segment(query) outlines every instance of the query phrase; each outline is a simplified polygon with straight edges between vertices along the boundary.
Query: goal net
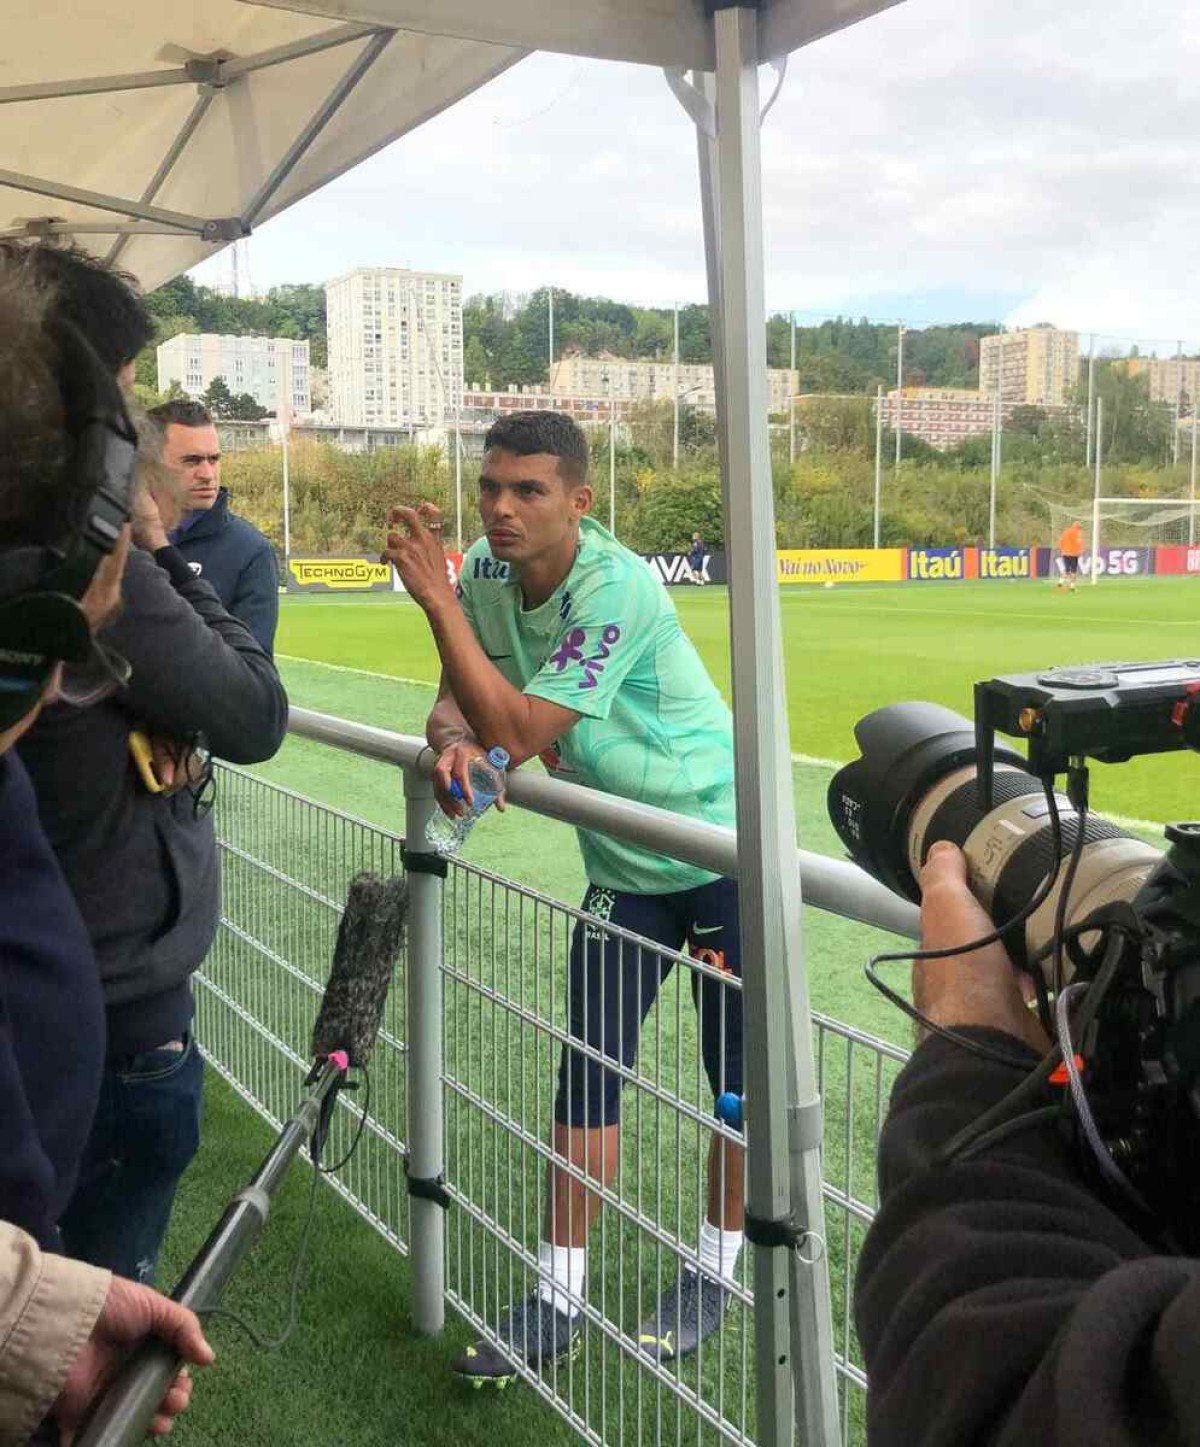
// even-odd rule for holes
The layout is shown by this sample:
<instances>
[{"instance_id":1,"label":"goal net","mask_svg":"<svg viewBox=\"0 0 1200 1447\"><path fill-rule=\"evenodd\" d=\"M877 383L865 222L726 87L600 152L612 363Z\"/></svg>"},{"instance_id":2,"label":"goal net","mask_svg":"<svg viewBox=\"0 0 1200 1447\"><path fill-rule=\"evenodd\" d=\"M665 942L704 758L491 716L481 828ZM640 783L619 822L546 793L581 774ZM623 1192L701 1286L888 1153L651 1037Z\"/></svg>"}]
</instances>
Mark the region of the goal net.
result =
<instances>
[{"instance_id":1,"label":"goal net","mask_svg":"<svg viewBox=\"0 0 1200 1447\"><path fill-rule=\"evenodd\" d=\"M1105 497L1100 500L1098 538L1091 537L1094 525L1094 503L1092 499L1066 504L1043 497L1042 501L1049 512L1050 543L1055 546L1064 529L1074 520L1082 523L1090 552L1093 548L1128 547L1147 547L1170 544L1194 544L1200 534L1200 501L1193 502L1186 498L1144 498L1140 499Z\"/></svg>"}]
</instances>

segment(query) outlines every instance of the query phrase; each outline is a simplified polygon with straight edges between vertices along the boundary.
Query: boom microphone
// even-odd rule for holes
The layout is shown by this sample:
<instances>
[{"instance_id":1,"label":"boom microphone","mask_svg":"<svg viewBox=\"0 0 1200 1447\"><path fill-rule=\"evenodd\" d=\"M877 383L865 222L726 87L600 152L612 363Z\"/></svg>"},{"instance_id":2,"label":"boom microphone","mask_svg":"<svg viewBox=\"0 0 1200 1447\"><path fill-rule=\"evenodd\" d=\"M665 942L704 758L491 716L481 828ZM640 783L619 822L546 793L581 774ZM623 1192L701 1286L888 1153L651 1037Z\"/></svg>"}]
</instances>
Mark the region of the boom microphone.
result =
<instances>
[{"instance_id":1,"label":"boom microphone","mask_svg":"<svg viewBox=\"0 0 1200 1447\"><path fill-rule=\"evenodd\" d=\"M402 877L383 880L364 872L353 879L340 925L330 976L313 1031L314 1063L300 1107L283 1129L249 1184L234 1198L173 1292L172 1298L203 1316L217 1308L229 1279L265 1226L274 1196L304 1143L310 1140L316 1170L320 1141L349 1067L366 1067L372 1055L394 969L403 940L408 907L407 881ZM162 1340L147 1339L133 1352L75 1438L76 1447L128 1447L141 1442L181 1364L173 1349Z\"/></svg>"},{"instance_id":2,"label":"boom microphone","mask_svg":"<svg viewBox=\"0 0 1200 1447\"><path fill-rule=\"evenodd\" d=\"M408 886L404 875L384 880L364 871L352 881L339 930L331 972L313 1031L312 1055L320 1061L343 1051L351 1067L367 1066L373 1052L395 964L403 942L408 906Z\"/></svg>"}]
</instances>

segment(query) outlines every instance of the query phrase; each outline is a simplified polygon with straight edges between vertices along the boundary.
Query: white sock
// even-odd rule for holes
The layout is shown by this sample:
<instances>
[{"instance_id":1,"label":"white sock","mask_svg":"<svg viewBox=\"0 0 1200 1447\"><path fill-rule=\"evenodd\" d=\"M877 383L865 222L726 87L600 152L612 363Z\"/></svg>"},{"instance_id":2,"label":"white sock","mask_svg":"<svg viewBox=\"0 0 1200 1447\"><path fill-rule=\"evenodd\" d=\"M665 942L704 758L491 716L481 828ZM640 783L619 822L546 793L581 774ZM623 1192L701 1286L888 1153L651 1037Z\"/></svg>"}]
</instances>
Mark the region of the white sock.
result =
<instances>
[{"instance_id":1,"label":"white sock","mask_svg":"<svg viewBox=\"0 0 1200 1447\"><path fill-rule=\"evenodd\" d=\"M577 1298L583 1298L585 1289L587 1249L556 1245L545 1241L538 1241L538 1265L539 1275L538 1292L542 1299L553 1304L556 1309L570 1316L577 1314L579 1308L562 1294L567 1291Z\"/></svg>"},{"instance_id":2,"label":"white sock","mask_svg":"<svg viewBox=\"0 0 1200 1447\"><path fill-rule=\"evenodd\" d=\"M724 1230L704 1219L701 1224L699 1240L699 1256L702 1269L711 1276L734 1284L737 1264L744 1241L744 1232L740 1230Z\"/></svg>"}]
</instances>

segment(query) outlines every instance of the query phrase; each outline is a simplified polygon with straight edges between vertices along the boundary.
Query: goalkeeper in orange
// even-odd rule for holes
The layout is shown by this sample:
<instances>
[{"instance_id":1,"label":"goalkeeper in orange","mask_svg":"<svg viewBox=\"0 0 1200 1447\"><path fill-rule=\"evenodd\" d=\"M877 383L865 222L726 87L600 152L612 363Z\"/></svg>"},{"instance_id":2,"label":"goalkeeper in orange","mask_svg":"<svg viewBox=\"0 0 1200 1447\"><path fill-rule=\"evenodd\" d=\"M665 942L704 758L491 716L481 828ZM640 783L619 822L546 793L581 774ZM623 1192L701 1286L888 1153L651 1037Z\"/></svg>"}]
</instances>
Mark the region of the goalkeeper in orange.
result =
<instances>
[{"instance_id":1,"label":"goalkeeper in orange","mask_svg":"<svg viewBox=\"0 0 1200 1447\"><path fill-rule=\"evenodd\" d=\"M1059 573L1056 583L1056 589L1067 588L1072 592L1076 589L1079 571L1080 558L1084 550L1084 536L1081 524L1078 520L1073 520L1064 530L1058 542L1059 564Z\"/></svg>"}]
</instances>

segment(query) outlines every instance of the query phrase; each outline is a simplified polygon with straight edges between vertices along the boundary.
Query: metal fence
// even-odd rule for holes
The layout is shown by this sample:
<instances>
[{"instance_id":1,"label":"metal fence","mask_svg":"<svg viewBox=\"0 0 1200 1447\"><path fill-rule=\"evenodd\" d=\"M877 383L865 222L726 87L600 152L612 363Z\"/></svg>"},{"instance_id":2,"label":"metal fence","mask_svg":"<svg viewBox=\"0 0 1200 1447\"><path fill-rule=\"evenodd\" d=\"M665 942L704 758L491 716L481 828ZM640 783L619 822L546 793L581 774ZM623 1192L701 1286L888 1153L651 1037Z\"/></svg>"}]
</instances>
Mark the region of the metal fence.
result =
<instances>
[{"instance_id":1,"label":"metal fence","mask_svg":"<svg viewBox=\"0 0 1200 1447\"><path fill-rule=\"evenodd\" d=\"M710 1151L725 1170L739 1138L716 1120L697 1042L705 1010L724 1018L741 985L714 960L674 953L476 866L453 860L446 880L419 879L440 896L436 922L411 933L374 1061L363 1143L334 1187L412 1262L417 1325L436 1330L445 1299L484 1332L494 1332L503 1309L535 1287L547 1165L553 1157L550 1126L560 1051L567 1040L565 981L572 932L580 927L630 981L639 971L665 977L642 1030L636 1062L622 1074L622 1148L607 1186L571 1167L602 1199L590 1245L587 1292L573 1304L582 1312L582 1351L524 1377L586 1440L600 1444L652 1441L754 1442L753 1305L746 1260L740 1263L721 1328L694 1356L661 1365L639 1349L637 1328L681 1269L695 1266ZM209 1061L260 1113L276 1123L287 1115L308 1065L309 1033L328 969L347 884L361 868L385 874L401 870L401 838L235 769L222 769L217 814L224 870L222 929L197 982L197 1029ZM864 1379L850 1318L852 1264L875 1206L874 1147L902 1051L833 1020L817 1017L818 1056L827 1123L825 1150L826 1242L830 1254L843 1441L861 1441ZM450 1211L408 1196L405 1159L414 1176L444 1171ZM329 1152L341 1153L359 1119L362 1102L344 1095Z\"/></svg>"}]
</instances>

